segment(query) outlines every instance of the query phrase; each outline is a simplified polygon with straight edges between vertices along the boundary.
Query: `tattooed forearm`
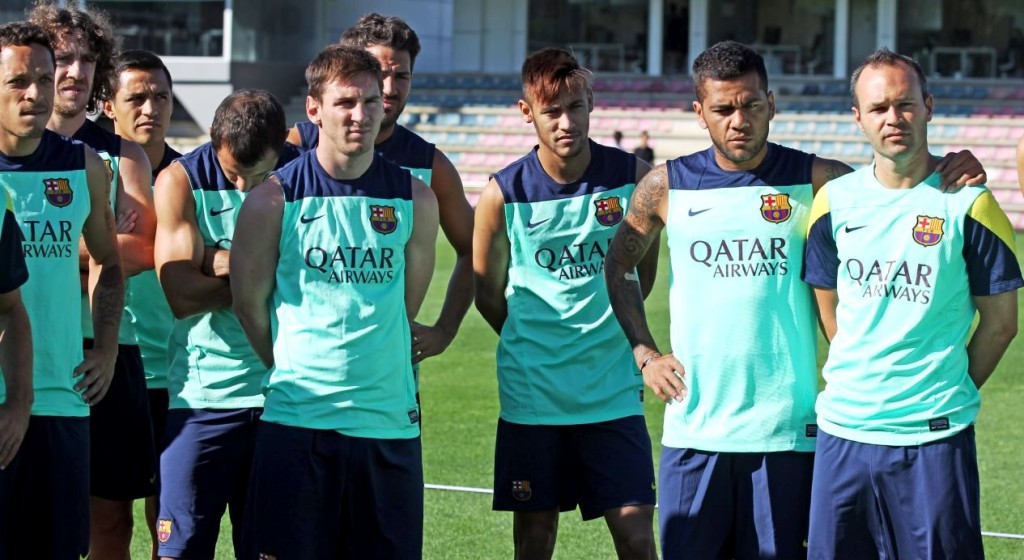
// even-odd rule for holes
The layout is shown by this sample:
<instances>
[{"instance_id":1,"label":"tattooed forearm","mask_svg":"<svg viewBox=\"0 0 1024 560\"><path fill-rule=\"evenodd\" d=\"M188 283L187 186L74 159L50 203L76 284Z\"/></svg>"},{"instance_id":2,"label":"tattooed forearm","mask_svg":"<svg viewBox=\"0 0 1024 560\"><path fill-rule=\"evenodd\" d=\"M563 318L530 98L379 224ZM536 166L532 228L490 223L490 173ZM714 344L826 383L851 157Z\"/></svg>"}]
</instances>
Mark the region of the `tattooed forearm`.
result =
<instances>
[{"instance_id":1,"label":"tattooed forearm","mask_svg":"<svg viewBox=\"0 0 1024 560\"><path fill-rule=\"evenodd\" d=\"M116 347L119 326L124 306L124 281L120 264L102 264L92 295L92 310L94 333L97 346L106 345Z\"/></svg>"},{"instance_id":2,"label":"tattooed forearm","mask_svg":"<svg viewBox=\"0 0 1024 560\"><path fill-rule=\"evenodd\" d=\"M653 347L653 338L647 325L639 279L635 268L649 249L652 243L657 241L663 222L660 211L668 191L668 179L664 166L659 166L644 177L634 192L626 218L617 231L606 257L605 272L611 306L631 346L643 345Z\"/></svg>"}]
</instances>

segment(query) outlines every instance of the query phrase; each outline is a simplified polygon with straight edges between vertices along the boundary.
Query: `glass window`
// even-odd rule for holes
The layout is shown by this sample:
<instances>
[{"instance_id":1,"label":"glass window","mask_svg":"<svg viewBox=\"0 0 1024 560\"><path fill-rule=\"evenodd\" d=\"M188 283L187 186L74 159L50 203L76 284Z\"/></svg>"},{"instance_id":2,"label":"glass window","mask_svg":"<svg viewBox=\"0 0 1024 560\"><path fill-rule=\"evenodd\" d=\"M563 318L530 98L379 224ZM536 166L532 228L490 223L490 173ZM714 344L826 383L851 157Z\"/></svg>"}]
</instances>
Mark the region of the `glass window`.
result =
<instances>
[{"instance_id":1,"label":"glass window","mask_svg":"<svg viewBox=\"0 0 1024 560\"><path fill-rule=\"evenodd\" d=\"M316 3L309 3L297 10L294 0L245 0L243 9L239 7L233 10L232 60L245 62L290 61L312 59L328 41L336 41L339 37L328 37L325 42L318 32L322 26L321 12L322 6Z\"/></svg>"},{"instance_id":2,"label":"glass window","mask_svg":"<svg viewBox=\"0 0 1024 560\"><path fill-rule=\"evenodd\" d=\"M547 47L563 47L572 49L583 65L594 71L627 72L646 72L647 42L647 0L529 0L528 52Z\"/></svg>"},{"instance_id":3,"label":"glass window","mask_svg":"<svg viewBox=\"0 0 1024 560\"><path fill-rule=\"evenodd\" d=\"M218 57L223 55L225 0L182 0L162 2L118 1L92 1L91 6L102 10L109 14L117 34L122 38L122 49L146 49L163 56L203 56Z\"/></svg>"},{"instance_id":4,"label":"glass window","mask_svg":"<svg viewBox=\"0 0 1024 560\"><path fill-rule=\"evenodd\" d=\"M709 2L708 33L709 45L725 40L735 40L752 46L763 55L769 76L784 74L832 74L833 63L835 14L835 0L720 0Z\"/></svg>"},{"instance_id":5,"label":"glass window","mask_svg":"<svg viewBox=\"0 0 1024 560\"><path fill-rule=\"evenodd\" d=\"M901 0L899 4L897 36L899 52L913 56L929 76L958 78L977 77L1024 76L1024 3L999 0Z\"/></svg>"}]
</instances>

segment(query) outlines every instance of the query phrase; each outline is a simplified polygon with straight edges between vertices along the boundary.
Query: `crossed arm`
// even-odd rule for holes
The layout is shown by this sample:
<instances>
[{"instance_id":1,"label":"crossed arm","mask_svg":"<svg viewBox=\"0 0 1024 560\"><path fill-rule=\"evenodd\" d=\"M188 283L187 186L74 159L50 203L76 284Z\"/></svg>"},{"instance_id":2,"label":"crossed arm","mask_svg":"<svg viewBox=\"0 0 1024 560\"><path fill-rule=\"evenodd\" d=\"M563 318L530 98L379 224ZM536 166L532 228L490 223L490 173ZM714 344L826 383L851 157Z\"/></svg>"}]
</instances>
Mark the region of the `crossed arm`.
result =
<instances>
[{"instance_id":1,"label":"crossed arm","mask_svg":"<svg viewBox=\"0 0 1024 560\"><path fill-rule=\"evenodd\" d=\"M157 179L154 191L157 219L154 259L156 271L172 311L176 318L181 319L231 306L231 289L227 278L205 274L203 269L208 250L204 245L195 217L195 203L188 177L180 164L174 163L166 168Z\"/></svg>"}]
</instances>

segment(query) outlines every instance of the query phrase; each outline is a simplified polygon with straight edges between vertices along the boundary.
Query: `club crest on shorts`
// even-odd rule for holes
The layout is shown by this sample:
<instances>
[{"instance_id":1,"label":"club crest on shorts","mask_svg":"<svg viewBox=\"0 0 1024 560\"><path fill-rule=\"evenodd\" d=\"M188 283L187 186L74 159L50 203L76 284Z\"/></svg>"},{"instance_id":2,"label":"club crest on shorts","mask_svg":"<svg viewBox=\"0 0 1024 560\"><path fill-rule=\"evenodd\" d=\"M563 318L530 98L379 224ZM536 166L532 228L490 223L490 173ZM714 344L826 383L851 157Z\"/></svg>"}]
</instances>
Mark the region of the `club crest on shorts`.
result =
<instances>
[{"instance_id":1,"label":"club crest on shorts","mask_svg":"<svg viewBox=\"0 0 1024 560\"><path fill-rule=\"evenodd\" d=\"M69 179L65 178L49 178L43 180L46 199L53 205L60 208L68 206L73 201L73 192L71 188Z\"/></svg>"},{"instance_id":2,"label":"club crest on shorts","mask_svg":"<svg viewBox=\"0 0 1024 560\"><path fill-rule=\"evenodd\" d=\"M397 228L398 220L395 214L395 208L391 206L386 206L370 205L370 223L373 229L379 233L387 235L394 232Z\"/></svg>"},{"instance_id":3,"label":"club crest on shorts","mask_svg":"<svg viewBox=\"0 0 1024 560\"><path fill-rule=\"evenodd\" d=\"M941 239L943 235L942 226L945 220L941 218L918 215L916 219L916 223L913 229L914 241L923 246L932 246L937 244Z\"/></svg>"},{"instance_id":4,"label":"club crest on shorts","mask_svg":"<svg viewBox=\"0 0 1024 560\"><path fill-rule=\"evenodd\" d=\"M762 203L761 210L762 216L766 221L774 223L780 223L786 221L791 215L792 208L789 202L789 195L774 193L775 194L761 195Z\"/></svg>"},{"instance_id":5,"label":"club crest on shorts","mask_svg":"<svg viewBox=\"0 0 1024 560\"><path fill-rule=\"evenodd\" d=\"M157 536L160 543L167 543L171 537L172 527L172 521L168 519L159 519L157 526Z\"/></svg>"},{"instance_id":6,"label":"club crest on shorts","mask_svg":"<svg viewBox=\"0 0 1024 560\"><path fill-rule=\"evenodd\" d=\"M530 481L526 480L514 480L512 483L512 494L514 498L519 501L528 501L532 496L532 491Z\"/></svg>"},{"instance_id":7,"label":"club crest on shorts","mask_svg":"<svg viewBox=\"0 0 1024 560\"><path fill-rule=\"evenodd\" d=\"M275 555L268 554L264 553L259 553L258 558L258 560L277 560L277 556Z\"/></svg>"},{"instance_id":8,"label":"club crest on shorts","mask_svg":"<svg viewBox=\"0 0 1024 560\"><path fill-rule=\"evenodd\" d=\"M609 196L611 197L601 198L594 201L596 207L595 216L600 224L606 226L612 226L618 224L624 215L619 196Z\"/></svg>"}]
</instances>

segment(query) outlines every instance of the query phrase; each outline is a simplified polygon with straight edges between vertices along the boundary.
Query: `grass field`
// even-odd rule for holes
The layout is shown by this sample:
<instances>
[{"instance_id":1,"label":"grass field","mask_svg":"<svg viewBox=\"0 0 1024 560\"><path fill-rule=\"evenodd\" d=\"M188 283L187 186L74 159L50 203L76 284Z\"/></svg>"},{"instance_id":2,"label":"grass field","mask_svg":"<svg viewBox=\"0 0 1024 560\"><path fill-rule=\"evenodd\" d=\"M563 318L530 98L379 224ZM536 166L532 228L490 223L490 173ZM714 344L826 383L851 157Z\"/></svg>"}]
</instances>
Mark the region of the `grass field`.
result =
<instances>
[{"instance_id":1,"label":"grass field","mask_svg":"<svg viewBox=\"0 0 1024 560\"><path fill-rule=\"evenodd\" d=\"M427 361L422 370L424 480L431 484L484 488L491 487L494 435L499 408L494 367L495 336L476 311L471 309L456 340L445 354ZM984 531L1024 534L1024 483L1020 474L1024 463L1024 375L1024 334L1013 343L996 373L983 389L983 408L977 424L982 493L982 521ZM490 511L490 495L436 490L425 491L424 558L440 560L467 560L512 558L511 514ZM555 557L563 560L576 559L597 560L615 557L610 537L602 521L582 523L577 512L562 515ZM663 250L658 282L647 304L648 317L663 348L668 348L667 271L667 250ZM435 277L420 317L431 321L439 311L452 264L452 254L441 239ZM1024 559L1024 541L985 537L987 557L993 559ZM662 404L648 392L645 411L657 458L660 451ZM146 559L149 548L141 502L137 502L132 559ZM218 560L232 558L229 528L225 519L218 547Z\"/></svg>"}]
</instances>

